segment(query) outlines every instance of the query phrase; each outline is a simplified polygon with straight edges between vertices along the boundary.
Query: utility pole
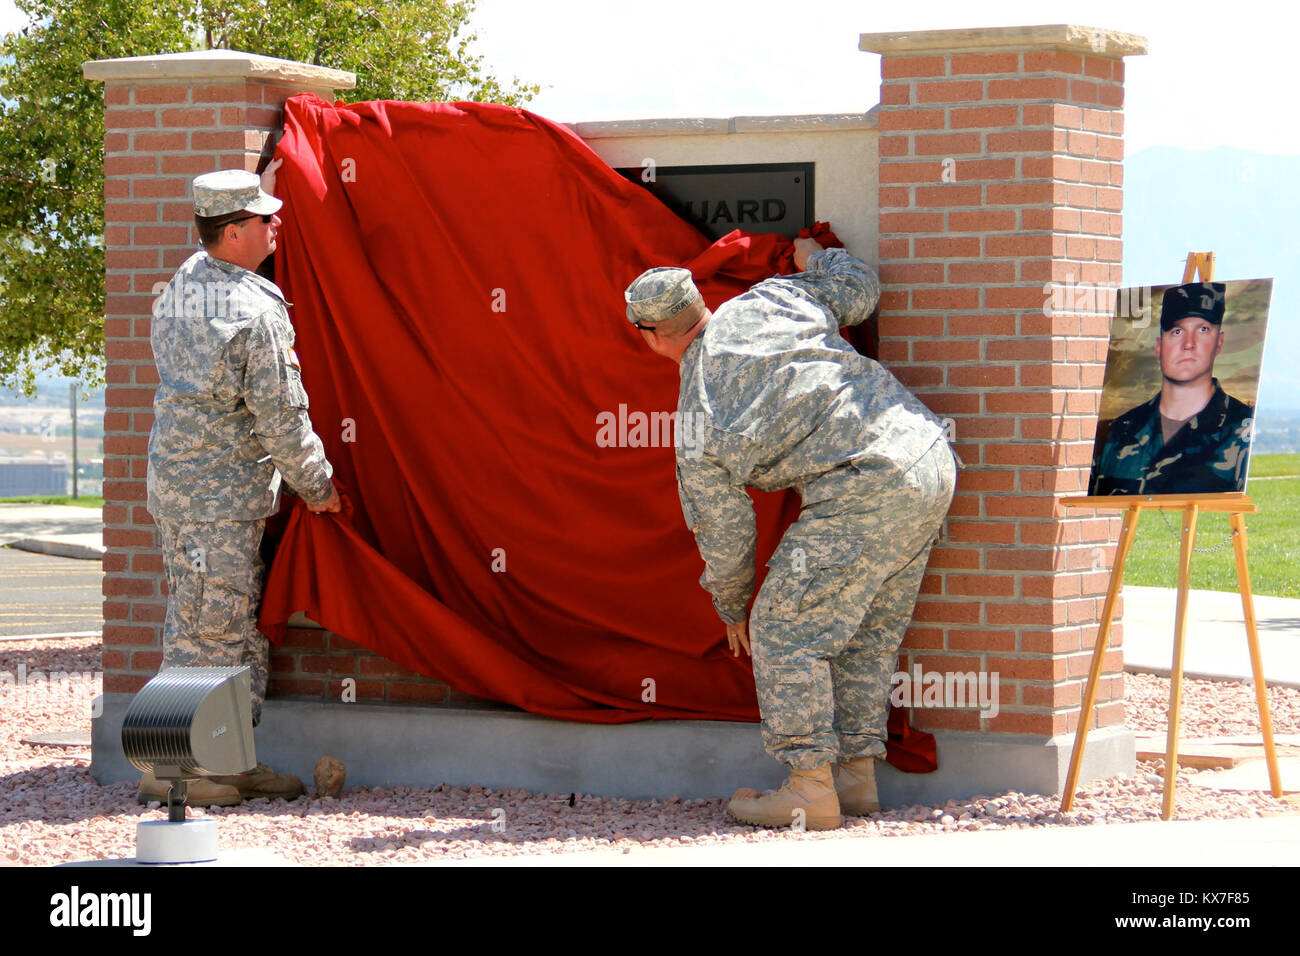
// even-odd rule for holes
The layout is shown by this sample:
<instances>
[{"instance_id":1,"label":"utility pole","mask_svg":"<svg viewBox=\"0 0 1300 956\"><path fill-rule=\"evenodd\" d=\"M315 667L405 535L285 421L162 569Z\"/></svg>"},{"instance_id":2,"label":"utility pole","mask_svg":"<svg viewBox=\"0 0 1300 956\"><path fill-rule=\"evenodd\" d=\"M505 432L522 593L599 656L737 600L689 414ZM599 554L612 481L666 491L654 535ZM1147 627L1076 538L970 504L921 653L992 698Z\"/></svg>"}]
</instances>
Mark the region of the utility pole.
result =
<instances>
[{"instance_id":1,"label":"utility pole","mask_svg":"<svg viewBox=\"0 0 1300 956\"><path fill-rule=\"evenodd\" d=\"M72 462L72 497L74 501L78 498L78 473L77 436L77 384L73 382L70 386L71 410Z\"/></svg>"}]
</instances>

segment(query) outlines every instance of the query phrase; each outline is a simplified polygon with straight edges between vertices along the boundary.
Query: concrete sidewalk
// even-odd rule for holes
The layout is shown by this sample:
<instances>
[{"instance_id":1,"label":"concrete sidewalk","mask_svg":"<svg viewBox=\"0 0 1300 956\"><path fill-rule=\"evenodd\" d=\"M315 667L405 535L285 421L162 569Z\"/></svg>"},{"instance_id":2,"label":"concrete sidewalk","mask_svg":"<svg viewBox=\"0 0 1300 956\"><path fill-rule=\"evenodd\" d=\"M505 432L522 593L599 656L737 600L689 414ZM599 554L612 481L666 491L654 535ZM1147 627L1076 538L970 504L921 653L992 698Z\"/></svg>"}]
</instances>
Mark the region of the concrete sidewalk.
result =
<instances>
[{"instance_id":1,"label":"concrete sidewalk","mask_svg":"<svg viewBox=\"0 0 1300 956\"><path fill-rule=\"evenodd\" d=\"M541 867L545 866L797 866L960 867L969 866L1096 867L1173 866L1178 867L1293 866L1300 857L1300 814L1254 819L1199 821L1172 821L927 834L902 837L818 837L792 841L709 845L563 853L541 856L481 857L430 865Z\"/></svg>"},{"instance_id":2,"label":"concrete sidewalk","mask_svg":"<svg viewBox=\"0 0 1300 956\"><path fill-rule=\"evenodd\" d=\"M1184 659L1184 677L1206 679L1248 679L1252 676L1241 596L1236 592L1191 590L1189 594ZM1175 589L1126 586L1123 590L1123 649L1126 670L1168 676L1171 671L1177 594ZM1300 599L1254 596L1254 605L1264 671L1268 683L1300 688Z\"/></svg>"},{"instance_id":3,"label":"concrete sidewalk","mask_svg":"<svg viewBox=\"0 0 1300 956\"><path fill-rule=\"evenodd\" d=\"M483 856L457 860L440 860L405 865L424 867L462 866L479 867L804 867L849 866L933 868L970 867L1104 867L1112 870L1152 866L1197 868L1294 866L1300 855L1300 816L1293 813L1265 818L1185 821L1181 820L924 834L897 838L809 834L800 839L687 846L637 847L627 850L586 850L514 856ZM267 847L222 848L216 862L184 866L296 866ZM111 859L62 864L74 867L141 867L134 859Z\"/></svg>"},{"instance_id":4,"label":"concrete sidewalk","mask_svg":"<svg viewBox=\"0 0 1300 956\"><path fill-rule=\"evenodd\" d=\"M0 503L0 546L10 546L23 550L65 557L100 561L105 551L102 542L102 513L99 509L59 505Z\"/></svg>"}]
</instances>

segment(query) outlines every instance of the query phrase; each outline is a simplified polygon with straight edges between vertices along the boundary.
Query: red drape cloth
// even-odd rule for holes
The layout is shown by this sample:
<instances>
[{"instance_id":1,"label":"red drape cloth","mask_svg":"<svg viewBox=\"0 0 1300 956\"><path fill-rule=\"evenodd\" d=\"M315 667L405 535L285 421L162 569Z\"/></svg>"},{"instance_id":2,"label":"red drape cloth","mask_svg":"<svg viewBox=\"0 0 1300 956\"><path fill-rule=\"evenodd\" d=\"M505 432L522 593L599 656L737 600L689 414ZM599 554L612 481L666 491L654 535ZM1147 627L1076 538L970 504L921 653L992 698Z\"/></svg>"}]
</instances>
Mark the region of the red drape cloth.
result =
<instances>
[{"instance_id":1,"label":"red drape cloth","mask_svg":"<svg viewBox=\"0 0 1300 956\"><path fill-rule=\"evenodd\" d=\"M352 505L345 516L313 516L296 503L269 574L259 625L278 643L294 610L399 664L467 692L556 718L604 723L675 718L758 719L750 664L729 656L723 627L698 581L703 567L677 502L671 434L649 415L675 411L678 383L676 366L650 352L624 318L622 291L646 267L678 263L691 268L712 307L771 274L791 271L792 243L784 237L733 233L712 245L645 190L619 176L568 129L521 110L493 105L380 102L331 105L305 94L287 102L278 191L285 200L276 275L290 302L312 419ZM799 506L791 494L756 496L760 560L766 560ZM934 769L934 740L893 715L890 758L906 770ZM601 441L602 412L613 418L620 443Z\"/></svg>"}]
</instances>

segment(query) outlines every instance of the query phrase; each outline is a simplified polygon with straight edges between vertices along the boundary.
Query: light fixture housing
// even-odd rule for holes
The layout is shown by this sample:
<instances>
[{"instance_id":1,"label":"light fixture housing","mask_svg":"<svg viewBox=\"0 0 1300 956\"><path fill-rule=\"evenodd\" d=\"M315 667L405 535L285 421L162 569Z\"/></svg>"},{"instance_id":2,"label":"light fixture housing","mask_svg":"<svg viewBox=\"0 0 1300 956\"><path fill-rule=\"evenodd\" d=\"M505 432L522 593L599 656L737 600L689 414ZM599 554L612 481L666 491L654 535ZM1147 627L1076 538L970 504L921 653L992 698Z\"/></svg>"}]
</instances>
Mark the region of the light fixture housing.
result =
<instances>
[{"instance_id":1,"label":"light fixture housing","mask_svg":"<svg viewBox=\"0 0 1300 956\"><path fill-rule=\"evenodd\" d=\"M125 758L142 773L152 771L155 779L171 781L167 799L168 821L145 821L137 825L137 861L158 863L195 862L216 859L216 829L214 820L185 820L185 801L188 781L211 775L234 775L256 769L251 707L251 679L249 667L238 667L179 667L163 669L134 696L123 720L121 741Z\"/></svg>"}]
</instances>

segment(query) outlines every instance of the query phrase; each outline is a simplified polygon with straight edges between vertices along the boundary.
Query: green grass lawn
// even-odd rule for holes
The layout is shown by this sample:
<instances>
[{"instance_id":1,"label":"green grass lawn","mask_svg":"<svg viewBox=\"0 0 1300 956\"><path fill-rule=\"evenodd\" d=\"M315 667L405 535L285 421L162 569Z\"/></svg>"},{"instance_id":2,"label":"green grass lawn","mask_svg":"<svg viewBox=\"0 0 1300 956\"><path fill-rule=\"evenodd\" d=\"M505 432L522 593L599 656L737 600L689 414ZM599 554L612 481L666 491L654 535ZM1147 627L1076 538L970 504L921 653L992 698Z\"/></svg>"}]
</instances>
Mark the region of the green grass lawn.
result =
<instances>
[{"instance_id":1,"label":"green grass lawn","mask_svg":"<svg viewBox=\"0 0 1300 956\"><path fill-rule=\"evenodd\" d=\"M1248 557L1252 589L1255 594L1300 598L1300 477L1249 482L1247 491L1260 512L1245 516L1249 548ZM1143 511L1136 540L1126 562L1124 578L1125 584L1176 588L1181 536L1180 514L1176 512ZM1236 592L1238 588L1233 545L1229 542L1216 552L1193 554L1190 570L1192 588ZM1230 537L1229 518L1225 514L1202 513L1198 518L1196 548L1213 548ZM1249 470L1252 478L1274 475L1300 475L1300 455L1262 455L1253 457Z\"/></svg>"},{"instance_id":2,"label":"green grass lawn","mask_svg":"<svg viewBox=\"0 0 1300 956\"><path fill-rule=\"evenodd\" d=\"M1287 475L1300 475L1300 454L1274 454L1253 456L1249 464L1249 474L1251 478Z\"/></svg>"},{"instance_id":3,"label":"green grass lawn","mask_svg":"<svg viewBox=\"0 0 1300 956\"><path fill-rule=\"evenodd\" d=\"M102 509L104 501L103 496L94 496L82 495L75 499L70 495L38 495L34 496L0 497L0 503L28 503L62 505L70 505L89 508Z\"/></svg>"}]
</instances>

